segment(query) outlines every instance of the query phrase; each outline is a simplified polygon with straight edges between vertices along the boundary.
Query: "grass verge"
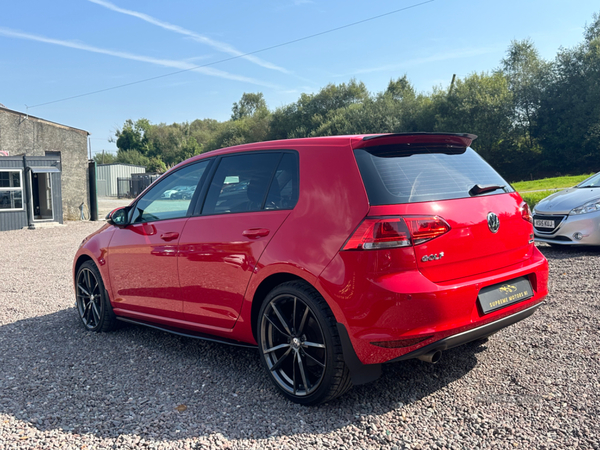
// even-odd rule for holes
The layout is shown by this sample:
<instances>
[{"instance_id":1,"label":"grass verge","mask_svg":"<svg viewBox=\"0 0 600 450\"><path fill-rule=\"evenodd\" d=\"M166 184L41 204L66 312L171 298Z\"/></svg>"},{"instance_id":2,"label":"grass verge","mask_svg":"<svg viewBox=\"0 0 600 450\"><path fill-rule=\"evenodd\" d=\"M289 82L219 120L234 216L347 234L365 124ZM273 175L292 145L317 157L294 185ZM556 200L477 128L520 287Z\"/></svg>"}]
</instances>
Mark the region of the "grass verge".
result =
<instances>
[{"instance_id":1,"label":"grass verge","mask_svg":"<svg viewBox=\"0 0 600 450\"><path fill-rule=\"evenodd\" d=\"M594 174L584 174L584 175L547 178L529 181L522 181L511 183L512 185L519 193L528 191L537 190L562 189L574 186Z\"/></svg>"}]
</instances>

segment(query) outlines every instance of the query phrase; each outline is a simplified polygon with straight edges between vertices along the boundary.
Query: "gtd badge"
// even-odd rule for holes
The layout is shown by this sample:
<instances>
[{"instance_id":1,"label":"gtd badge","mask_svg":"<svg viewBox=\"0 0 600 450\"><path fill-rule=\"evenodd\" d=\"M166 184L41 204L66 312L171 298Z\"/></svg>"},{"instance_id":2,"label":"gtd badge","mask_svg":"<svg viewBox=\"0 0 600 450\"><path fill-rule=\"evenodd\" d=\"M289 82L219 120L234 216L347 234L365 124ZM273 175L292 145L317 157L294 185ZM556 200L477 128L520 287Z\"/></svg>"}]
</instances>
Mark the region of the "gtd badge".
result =
<instances>
[{"instance_id":1,"label":"gtd badge","mask_svg":"<svg viewBox=\"0 0 600 450\"><path fill-rule=\"evenodd\" d=\"M493 212L489 212L487 216L488 227L492 233L496 233L498 231L500 224L498 216L494 213Z\"/></svg>"}]
</instances>

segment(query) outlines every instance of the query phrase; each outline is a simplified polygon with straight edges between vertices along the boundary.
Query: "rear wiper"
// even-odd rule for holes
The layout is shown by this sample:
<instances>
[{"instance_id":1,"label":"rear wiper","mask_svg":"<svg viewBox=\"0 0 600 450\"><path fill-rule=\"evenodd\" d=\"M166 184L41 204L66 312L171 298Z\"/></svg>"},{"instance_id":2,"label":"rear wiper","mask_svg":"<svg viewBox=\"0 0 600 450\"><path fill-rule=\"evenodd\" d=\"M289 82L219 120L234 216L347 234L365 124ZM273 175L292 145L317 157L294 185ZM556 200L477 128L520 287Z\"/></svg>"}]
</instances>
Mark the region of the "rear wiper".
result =
<instances>
[{"instance_id":1,"label":"rear wiper","mask_svg":"<svg viewBox=\"0 0 600 450\"><path fill-rule=\"evenodd\" d=\"M468 192L470 196L475 196L494 191L499 189L503 189L504 191L505 186L503 185L488 185L482 186L478 184L475 184Z\"/></svg>"}]
</instances>

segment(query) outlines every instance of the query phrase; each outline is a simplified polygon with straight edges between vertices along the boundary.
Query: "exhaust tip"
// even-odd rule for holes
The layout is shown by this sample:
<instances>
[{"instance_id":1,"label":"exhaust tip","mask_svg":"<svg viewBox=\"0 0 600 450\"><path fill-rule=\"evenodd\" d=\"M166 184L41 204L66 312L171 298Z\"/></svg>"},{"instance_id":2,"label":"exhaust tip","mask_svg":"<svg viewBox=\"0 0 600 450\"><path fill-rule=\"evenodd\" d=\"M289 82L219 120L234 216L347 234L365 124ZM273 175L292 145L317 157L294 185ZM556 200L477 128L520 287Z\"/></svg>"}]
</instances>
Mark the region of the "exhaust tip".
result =
<instances>
[{"instance_id":1,"label":"exhaust tip","mask_svg":"<svg viewBox=\"0 0 600 450\"><path fill-rule=\"evenodd\" d=\"M438 350L418 356L417 359L422 361L434 364L438 362L440 360L442 353L440 350Z\"/></svg>"}]
</instances>

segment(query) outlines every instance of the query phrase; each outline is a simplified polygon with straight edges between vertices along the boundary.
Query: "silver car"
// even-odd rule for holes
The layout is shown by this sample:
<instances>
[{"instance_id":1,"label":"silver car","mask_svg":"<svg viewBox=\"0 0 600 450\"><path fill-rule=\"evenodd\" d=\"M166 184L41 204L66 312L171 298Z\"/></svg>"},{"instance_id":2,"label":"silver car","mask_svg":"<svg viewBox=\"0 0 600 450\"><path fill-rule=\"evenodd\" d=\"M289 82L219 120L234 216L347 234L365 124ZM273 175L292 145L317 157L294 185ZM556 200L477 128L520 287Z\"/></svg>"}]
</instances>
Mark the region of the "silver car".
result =
<instances>
[{"instance_id":1,"label":"silver car","mask_svg":"<svg viewBox=\"0 0 600 450\"><path fill-rule=\"evenodd\" d=\"M573 187L553 194L539 202L535 207L533 211L535 241L559 245L600 245L600 172Z\"/></svg>"}]
</instances>

